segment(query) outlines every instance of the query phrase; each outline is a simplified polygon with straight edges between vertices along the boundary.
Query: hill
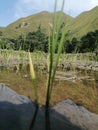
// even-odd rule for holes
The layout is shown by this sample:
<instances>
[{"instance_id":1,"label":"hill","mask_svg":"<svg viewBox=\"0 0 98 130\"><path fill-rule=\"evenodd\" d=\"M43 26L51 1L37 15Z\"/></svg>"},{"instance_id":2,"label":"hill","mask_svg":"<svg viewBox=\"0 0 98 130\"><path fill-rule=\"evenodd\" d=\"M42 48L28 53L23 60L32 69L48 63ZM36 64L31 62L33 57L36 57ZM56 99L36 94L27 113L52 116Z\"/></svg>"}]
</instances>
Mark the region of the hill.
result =
<instances>
[{"instance_id":1,"label":"hill","mask_svg":"<svg viewBox=\"0 0 98 130\"><path fill-rule=\"evenodd\" d=\"M53 13L51 13L44 11L45 12L40 12L40 13L29 16L25 18L22 18L7 26L3 31L3 37L10 38L17 38L19 35L28 33L29 32L36 31L40 24L41 26L48 35L49 33L49 23L53 23L52 22ZM63 21L67 23L71 21L72 19L73 18L67 15L68 14L63 14ZM59 14L62 12L57 12L56 15L57 15L57 19L59 18Z\"/></svg>"},{"instance_id":2,"label":"hill","mask_svg":"<svg viewBox=\"0 0 98 130\"><path fill-rule=\"evenodd\" d=\"M69 26L68 25L67 30L71 30L69 31L70 33L69 32L70 36L71 37L75 37L79 38L91 31L97 30L98 28L98 6L92 9L92 10L81 13L80 15L73 19L73 20Z\"/></svg>"},{"instance_id":3,"label":"hill","mask_svg":"<svg viewBox=\"0 0 98 130\"><path fill-rule=\"evenodd\" d=\"M36 31L40 24L41 26L45 32L45 33L49 34L49 23L53 23L52 22L53 13L49 13L49 12L44 11L42 12L41 12L37 14L32 15L24 18L20 18L20 19L14 22L7 26L8 27L2 28L0 26L0 31L4 32L2 33L2 37L11 38L16 38L20 35L23 34L27 34L25 33ZM67 24L66 29L69 33L69 37L70 39L74 37L80 38L84 35L91 31L97 30L98 28L98 6L96 6L96 7L88 11L82 13L75 18L73 18L68 15L63 13L63 21ZM57 19L59 19L59 14L62 12L58 12L56 13L57 15Z\"/></svg>"}]
</instances>

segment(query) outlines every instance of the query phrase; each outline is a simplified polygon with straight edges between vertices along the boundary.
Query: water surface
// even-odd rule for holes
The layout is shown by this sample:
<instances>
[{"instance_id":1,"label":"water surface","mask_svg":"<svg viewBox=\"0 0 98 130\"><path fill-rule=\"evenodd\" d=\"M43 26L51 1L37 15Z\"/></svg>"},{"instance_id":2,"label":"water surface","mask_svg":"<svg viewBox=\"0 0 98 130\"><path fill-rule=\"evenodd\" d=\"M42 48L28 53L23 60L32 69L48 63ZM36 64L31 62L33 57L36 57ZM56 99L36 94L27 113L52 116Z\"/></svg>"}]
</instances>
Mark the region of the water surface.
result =
<instances>
[{"instance_id":1,"label":"water surface","mask_svg":"<svg viewBox=\"0 0 98 130\"><path fill-rule=\"evenodd\" d=\"M72 99L76 104L81 105L85 107L89 110L93 112L98 113L98 80L97 82L98 73L93 72L81 71L72 70L68 71L62 70L58 70L56 76L53 89L51 100L51 104L50 105L52 106L61 101L70 98L68 99ZM29 71L29 67L24 65L20 65L9 69L4 67L0 67L0 83L2 83L16 91L18 93L29 97L30 98L34 101L35 97L34 96L33 85L30 76ZM44 105L45 103L46 92L47 86L48 73L39 69L37 69L36 72L36 78L38 91L39 101L40 104Z\"/></svg>"}]
</instances>

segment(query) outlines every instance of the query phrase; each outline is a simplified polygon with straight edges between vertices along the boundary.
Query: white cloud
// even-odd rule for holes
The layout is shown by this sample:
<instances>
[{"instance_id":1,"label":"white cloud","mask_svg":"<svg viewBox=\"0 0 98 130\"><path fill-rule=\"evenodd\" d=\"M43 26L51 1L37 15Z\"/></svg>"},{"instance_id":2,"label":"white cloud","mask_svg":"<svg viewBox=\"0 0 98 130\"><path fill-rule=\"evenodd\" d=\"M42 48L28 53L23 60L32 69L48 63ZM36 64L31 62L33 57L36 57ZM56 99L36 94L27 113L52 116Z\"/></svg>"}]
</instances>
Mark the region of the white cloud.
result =
<instances>
[{"instance_id":1,"label":"white cloud","mask_svg":"<svg viewBox=\"0 0 98 130\"><path fill-rule=\"evenodd\" d=\"M18 1L15 7L15 17L18 18L27 16L32 14L37 13L41 11L48 11L53 12L54 8L54 6L55 0L18 0ZM93 8L93 7L98 5L98 0L65 0L65 5L64 12L69 14L73 16L75 16L81 13L82 12L90 9ZM62 3L63 0L57 0L58 4L57 6L58 10L60 10Z\"/></svg>"},{"instance_id":2,"label":"white cloud","mask_svg":"<svg viewBox=\"0 0 98 130\"><path fill-rule=\"evenodd\" d=\"M29 15L35 13L46 10L48 11L52 11L51 10L53 7L53 2L51 2L47 0L18 0L18 1L15 8L16 12L15 10L15 17L17 18L21 16L23 17L28 15L29 13Z\"/></svg>"},{"instance_id":3,"label":"white cloud","mask_svg":"<svg viewBox=\"0 0 98 130\"><path fill-rule=\"evenodd\" d=\"M91 3L93 7L97 5L98 5L98 0L91 0Z\"/></svg>"},{"instance_id":4,"label":"white cloud","mask_svg":"<svg viewBox=\"0 0 98 130\"><path fill-rule=\"evenodd\" d=\"M81 12L89 10L98 5L98 0L66 0L65 8L65 12L68 12L70 15L75 16L80 14ZM69 9L69 13L68 11Z\"/></svg>"}]
</instances>

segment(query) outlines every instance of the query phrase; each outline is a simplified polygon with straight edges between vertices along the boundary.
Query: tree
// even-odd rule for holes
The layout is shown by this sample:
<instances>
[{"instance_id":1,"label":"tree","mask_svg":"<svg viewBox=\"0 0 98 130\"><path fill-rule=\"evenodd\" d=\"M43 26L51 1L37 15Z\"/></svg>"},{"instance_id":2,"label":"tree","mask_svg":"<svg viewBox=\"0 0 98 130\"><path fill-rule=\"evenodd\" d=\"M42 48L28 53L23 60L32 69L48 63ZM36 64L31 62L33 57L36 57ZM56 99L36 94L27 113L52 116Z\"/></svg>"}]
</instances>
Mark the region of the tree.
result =
<instances>
[{"instance_id":1,"label":"tree","mask_svg":"<svg viewBox=\"0 0 98 130\"><path fill-rule=\"evenodd\" d=\"M43 31L41 28L41 26L39 26L37 30L38 31L33 32L29 32L26 36L25 44L26 44L28 49L31 51L38 50L47 52L48 50L48 37Z\"/></svg>"},{"instance_id":2,"label":"tree","mask_svg":"<svg viewBox=\"0 0 98 130\"><path fill-rule=\"evenodd\" d=\"M66 53L71 53L73 50L71 42L68 40L66 40L64 44L64 49Z\"/></svg>"},{"instance_id":3,"label":"tree","mask_svg":"<svg viewBox=\"0 0 98 130\"><path fill-rule=\"evenodd\" d=\"M73 52L77 52L77 51L79 48L78 49L79 45L78 47L79 40L78 42L77 38L74 37L71 42L72 46L72 50Z\"/></svg>"},{"instance_id":4,"label":"tree","mask_svg":"<svg viewBox=\"0 0 98 130\"><path fill-rule=\"evenodd\" d=\"M95 48L96 41L96 37L94 36L94 32L88 32L87 35L83 36L81 39L81 48L82 52L93 52Z\"/></svg>"}]
</instances>

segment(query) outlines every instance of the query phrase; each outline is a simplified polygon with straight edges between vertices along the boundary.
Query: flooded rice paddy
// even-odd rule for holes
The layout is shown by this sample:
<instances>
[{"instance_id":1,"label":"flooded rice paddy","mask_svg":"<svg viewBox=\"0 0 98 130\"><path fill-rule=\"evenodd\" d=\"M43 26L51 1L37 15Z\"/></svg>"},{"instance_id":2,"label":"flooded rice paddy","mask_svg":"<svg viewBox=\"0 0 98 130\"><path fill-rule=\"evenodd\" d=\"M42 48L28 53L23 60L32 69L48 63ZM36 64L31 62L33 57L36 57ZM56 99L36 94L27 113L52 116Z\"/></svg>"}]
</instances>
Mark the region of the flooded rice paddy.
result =
<instances>
[{"instance_id":1,"label":"flooded rice paddy","mask_svg":"<svg viewBox=\"0 0 98 130\"><path fill-rule=\"evenodd\" d=\"M92 72L72 70L66 71L68 70L57 70L57 71L54 84L51 100L51 104L49 105L53 106L57 103L63 100L69 99L73 100L76 104L81 105L85 107L89 110L93 112L98 113L98 73ZM19 65L21 66L16 66L12 68L9 69L5 67L0 67L0 83L4 84L14 90L18 93L29 97L30 98L34 101L34 94L33 87L31 79L29 72L29 66L27 65ZM45 103L46 92L47 86L48 73L39 69L36 69L36 77L39 100L40 105L44 105Z\"/></svg>"}]
</instances>

